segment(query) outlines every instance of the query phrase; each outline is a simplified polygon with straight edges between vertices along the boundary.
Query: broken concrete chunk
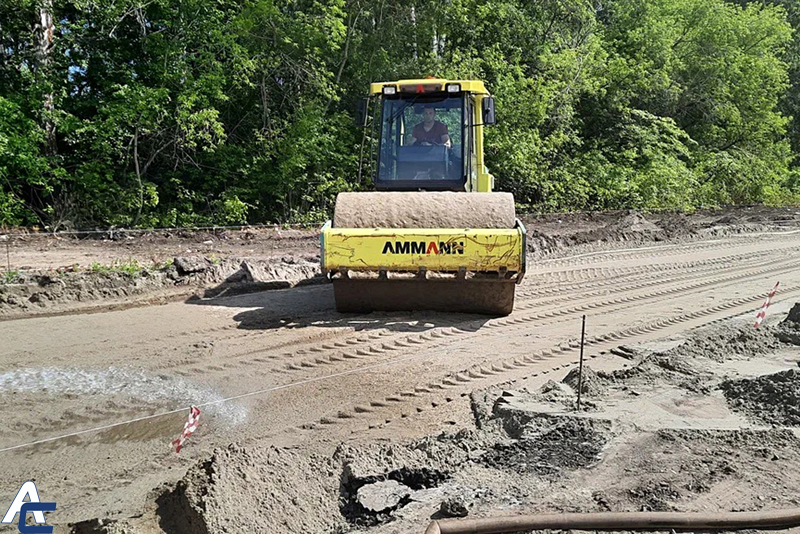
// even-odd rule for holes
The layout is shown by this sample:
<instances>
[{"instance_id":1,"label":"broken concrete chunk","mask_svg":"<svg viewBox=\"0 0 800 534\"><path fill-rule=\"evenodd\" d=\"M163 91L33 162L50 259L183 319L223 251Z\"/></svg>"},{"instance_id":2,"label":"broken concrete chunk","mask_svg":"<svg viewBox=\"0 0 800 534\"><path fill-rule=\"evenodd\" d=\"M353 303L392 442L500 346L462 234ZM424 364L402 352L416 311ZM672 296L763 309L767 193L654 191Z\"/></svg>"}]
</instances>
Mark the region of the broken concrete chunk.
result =
<instances>
[{"instance_id":1,"label":"broken concrete chunk","mask_svg":"<svg viewBox=\"0 0 800 534\"><path fill-rule=\"evenodd\" d=\"M174 258L174 264L180 274L187 274L201 272L205 271L209 267L210 263L203 257L196 256L194 257L178 257Z\"/></svg>"},{"instance_id":2,"label":"broken concrete chunk","mask_svg":"<svg viewBox=\"0 0 800 534\"><path fill-rule=\"evenodd\" d=\"M468 514L467 506L463 497L451 497L440 504L440 513L445 517L466 517Z\"/></svg>"},{"instance_id":3,"label":"broken concrete chunk","mask_svg":"<svg viewBox=\"0 0 800 534\"><path fill-rule=\"evenodd\" d=\"M398 506L403 499L411 494L412 489L394 480L387 480L365 485L358 489L357 496L358 503L366 509L377 513L392 509Z\"/></svg>"}]
</instances>

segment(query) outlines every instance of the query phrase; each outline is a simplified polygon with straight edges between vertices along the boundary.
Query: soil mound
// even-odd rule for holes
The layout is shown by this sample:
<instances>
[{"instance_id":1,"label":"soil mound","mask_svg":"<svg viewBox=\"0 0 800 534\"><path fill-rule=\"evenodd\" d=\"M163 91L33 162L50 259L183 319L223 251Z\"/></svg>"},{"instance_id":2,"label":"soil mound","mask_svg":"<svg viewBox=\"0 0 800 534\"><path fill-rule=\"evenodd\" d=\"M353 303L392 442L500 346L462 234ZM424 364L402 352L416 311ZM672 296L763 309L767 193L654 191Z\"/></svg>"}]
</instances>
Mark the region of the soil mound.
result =
<instances>
[{"instance_id":1,"label":"soil mound","mask_svg":"<svg viewBox=\"0 0 800 534\"><path fill-rule=\"evenodd\" d=\"M662 214L654 223L663 231L664 236L669 239L689 237L695 235L698 231L696 225L683 213Z\"/></svg>"},{"instance_id":2,"label":"soil mound","mask_svg":"<svg viewBox=\"0 0 800 534\"><path fill-rule=\"evenodd\" d=\"M796 345L800 345L800 303L796 303L791 309L787 317L777 326L776 333L778 340Z\"/></svg>"},{"instance_id":3,"label":"soil mound","mask_svg":"<svg viewBox=\"0 0 800 534\"><path fill-rule=\"evenodd\" d=\"M654 353L643 356L636 364L631 367L607 373L601 371L596 374L601 379L613 382L631 380L637 380L648 384L663 381L671 383L681 382L690 377L694 377L700 373L686 361L679 358L674 355L665 353Z\"/></svg>"},{"instance_id":4,"label":"soil mound","mask_svg":"<svg viewBox=\"0 0 800 534\"><path fill-rule=\"evenodd\" d=\"M605 421L568 417L560 417L550 420L555 423L547 428L537 429L530 427L528 432L520 439L509 444L499 443L483 456L482 460L485 466L523 473L532 473L541 475L556 474L564 469L575 469L590 466L599 460L600 453L607 441L606 435L608 428Z\"/></svg>"},{"instance_id":5,"label":"soil mound","mask_svg":"<svg viewBox=\"0 0 800 534\"><path fill-rule=\"evenodd\" d=\"M738 327L727 325L721 325L697 333L685 343L665 353L677 358L696 357L707 358L717 362L722 362L733 359L738 359L767 354L779 348L780 344L775 336L775 329L763 326L757 329L749 325L745 327Z\"/></svg>"},{"instance_id":6,"label":"soil mound","mask_svg":"<svg viewBox=\"0 0 800 534\"><path fill-rule=\"evenodd\" d=\"M532 227L528 227L526 240L527 252L531 254L540 253L548 253L556 250L563 244L560 240L554 237L539 231Z\"/></svg>"},{"instance_id":7,"label":"soil mound","mask_svg":"<svg viewBox=\"0 0 800 534\"><path fill-rule=\"evenodd\" d=\"M164 531L185 534L199 534L229 532L264 532L294 534L313 532L330 532L340 530L346 524L338 509L339 486L340 482L339 471L330 459L272 447L260 449L243 449L234 444L225 449L217 449L210 460L190 470L173 491L163 494L158 500L158 511Z\"/></svg>"},{"instance_id":8,"label":"soil mound","mask_svg":"<svg viewBox=\"0 0 800 534\"><path fill-rule=\"evenodd\" d=\"M776 471L786 472L788 481L794 479L785 466L794 466L797 456L798 439L788 430L729 430L666 429L642 434L623 446L630 448L615 459L623 462L614 474L610 474L605 487L594 493L593 498L607 510L654 511L686 510L688 502L710 499L723 502L727 499L740 510L761 509L765 495L780 495L784 490L792 494L792 485L783 490L785 481L777 482ZM739 488L765 488L756 494L740 492Z\"/></svg>"},{"instance_id":9,"label":"soil mound","mask_svg":"<svg viewBox=\"0 0 800 534\"><path fill-rule=\"evenodd\" d=\"M787 316L781 324L790 324L796 328L800 330L800 303L793 304L793 306Z\"/></svg>"},{"instance_id":10,"label":"soil mound","mask_svg":"<svg viewBox=\"0 0 800 534\"><path fill-rule=\"evenodd\" d=\"M171 264L158 268L140 268L135 264L119 271L111 267L95 271L74 271L26 272L18 275L9 283L0 283L0 316L10 316L26 313L73 308L89 305L93 302L116 300L128 302L133 299L168 293L189 293L194 288L215 286L205 291L204 297L215 297L239 293L284 288L311 281L320 274L319 264L291 256L265 261L233 259L220 262L201 256L175 257Z\"/></svg>"},{"instance_id":11,"label":"soil mound","mask_svg":"<svg viewBox=\"0 0 800 534\"><path fill-rule=\"evenodd\" d=\"M576 233L570 237L573 244L580 244L601 241L632 241L653 240L657 241L664 238L664 231L654 224L650 222L641 214L632 210L615 221L614 221L604 227L598 229Z\"/></svg>"},{"instance_id":12,"label":"soil mound","mask_svg":"<svg viewBox=\"0 0 800 534\"><path fill-rule=\"evenodd\" d=\"M603 396L606 392L606 388L604 382L590 366L583 366L581 394L591 396ZM562 381L569 386L577 393L579 388L579 369L576 367L570 371Z\"/></svg>"},{"instance_id":13,"label":"soil mound","mask_svg":"<svg viewBox=\"0 0 800 534\"><path fill-rule=\"evenodd\" d=\"M608 382L633 381L650 385L660 382L674 384L692 391L703 392L707 390L705 383L706 373L699 370L690 362L697 358L704 358L721 363L729 360L750 358L756 356L767 354L779 348L780 344L775 335L775 329L770 327L755 328L720 325L696 333L684 343L670 350L645 355L631 367L609 373L596 373L599 378Z\"/></svg>"},{"instance_id":14,"label":"soil mound","mask_svg":"<svg viewBox=\"0 0 800 534\"><path fill-rule=\"evenodd\" d=\"M561 384L549 379L548 381L539 388L538 395L534 393L534 397L540 397L547 401L558 401L571 398L571 395L568 389Z\"/></svg>"},{"instance_id":15,"label":"soil mound","mask_svg":"<svg viewBox=\"0 0 800 534\"><path fill-rule=\"evenodd\" d=\"M754 420L769 424L778 425L796 426L800 425L800 370L793 369L773 374L751 378L724 381L720 386L732 408L744 412Z\"/></svg>"},{"instance_id":16,"label":"soil mound","mask_svg":"<svg viewBox=\"0 0 800 534\"><path fill-rule=\"evenodd\" d=\"M598 372L598 377L611 384L630 383L647 386L652 386L660 384L670 384L692 392L704 394L710 391L707 385L710 374L699 370L690 364L688 358L668 352L662 353L654 353L643 356L634 366L609 373Z\"/></svg>"}]
</instances>

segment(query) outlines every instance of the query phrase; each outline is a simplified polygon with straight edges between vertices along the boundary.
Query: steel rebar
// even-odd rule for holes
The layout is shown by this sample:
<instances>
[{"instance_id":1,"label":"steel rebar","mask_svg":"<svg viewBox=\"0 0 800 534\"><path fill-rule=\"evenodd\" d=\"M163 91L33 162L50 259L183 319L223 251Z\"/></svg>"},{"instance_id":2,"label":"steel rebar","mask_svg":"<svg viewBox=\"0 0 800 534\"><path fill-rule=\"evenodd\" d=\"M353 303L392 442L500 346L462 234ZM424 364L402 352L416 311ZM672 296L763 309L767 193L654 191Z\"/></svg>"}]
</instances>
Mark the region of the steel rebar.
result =
<instances>
[{"instance_id":1,"label":"steel rebar","mask_svg":"<svg viewBox=\"0 0 800 534\"><path fill-rule=\"evenodd\" d=\"M582 318L582 327L580 347L579 369L578 380L578 385L577 408L579 412L581 409L581 395L583 382L582 379L582 374L584 355L585 334L586 318L585 313Z\"/></svg>"}]
</instances>

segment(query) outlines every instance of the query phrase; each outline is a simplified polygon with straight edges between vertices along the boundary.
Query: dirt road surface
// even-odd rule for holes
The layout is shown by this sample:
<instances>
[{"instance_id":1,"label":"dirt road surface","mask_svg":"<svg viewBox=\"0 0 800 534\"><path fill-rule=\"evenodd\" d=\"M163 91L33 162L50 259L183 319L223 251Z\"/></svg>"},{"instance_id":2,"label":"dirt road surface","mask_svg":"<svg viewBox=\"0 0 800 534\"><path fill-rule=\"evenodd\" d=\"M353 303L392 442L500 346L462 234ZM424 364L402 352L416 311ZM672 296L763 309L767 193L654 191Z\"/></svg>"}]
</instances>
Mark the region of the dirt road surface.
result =
<instances>
[{"instance_id":1,"label":"dirt road surface","mask_svg":"<svg viewBox=\"0 0 800 534\"><path fill-rule=\"evenodd\" d=\"M785 313L800 297L800 229L790 226L681 241L617 244L536 256L518 290L514 313L504 318L433 313L342 315L334 311L331 286L324 284L88 314L35 317L0 322L0 473L0 497L9 502L24 480L35 480L42 500L58 502L58 510L48 515L58 532L118 532L108 527L79 523L90 519L119 520L145 516L135 532L206 532L199 527L175 526L164 514L164 496L188 471L233 443L258 450L275 446L288 453L330 458L341 445L411 440L476 424L472 392L494 388L539 387L551 378L560 380L577 360L581 316L587 314L587 355L594 370L610 372L631 366L631 360L619 347L658 340L739 315L749 319L778 280L781 288L769 314ZM342 532L360 523L293 523L286 508L277 524L238 529L242 532ZM179 434L191 404L202 408L200 427L179 455L169 445ZM288 467L289 484L311 484L300 472L293 481ZM328 507L338 514L339 505L319 504L321 516ZM269 509L268 495L253 502ZM707 406L684 407L695 414Z\"/></svg>"}]
</instances>

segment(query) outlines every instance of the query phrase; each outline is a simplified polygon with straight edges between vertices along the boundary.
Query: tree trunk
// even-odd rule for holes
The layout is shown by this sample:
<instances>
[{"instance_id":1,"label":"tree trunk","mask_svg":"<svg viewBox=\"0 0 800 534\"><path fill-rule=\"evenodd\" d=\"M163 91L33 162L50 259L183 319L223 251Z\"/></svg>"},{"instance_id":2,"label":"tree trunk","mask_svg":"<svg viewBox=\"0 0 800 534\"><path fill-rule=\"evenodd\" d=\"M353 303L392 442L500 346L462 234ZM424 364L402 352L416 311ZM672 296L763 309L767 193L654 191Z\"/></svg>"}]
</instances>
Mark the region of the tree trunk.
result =
<instances>
[{"instance_id":1,"label":"tree trunk","mask_svg":"<svg viewBox=\"0 0 800 534\"><path fill-rule=\"evenodd\" d=\"M143 184L140 169L138 151L138 128L136 128L134 138L134 161L135 169L139 190L139 202L137 212L131 226L135 226L137 225L141 215L143 206Z\"/></svg>"},{"instance_id":2,"label":"tree trunk","mask_svg":"<svg viewBox=\"0 0 800 534\"><path fill-rule=\"evenodd\" d=\"M415 8L412 4L410 11L410 18L412 26L413 36L413 59L416 60L418 59L418 54L417 31L417 22L416 17Z\"/></svg>"},{"instance_id":3,"label":"tree trunk","mask_svg":"<svg viewBox=\"0 0 800 534\"><path fill-rule=\"evenodd\" d=\"M361 11L359 11L352 20L352 23L348 22L348 25L342 59L339 66L335 81L335 89L338 90L339 86L348 58L349 49L352 36L359 18L361 15ZM333 99L329 98L326 104L323 112L323 116L326 116L328 109L331 104Z\"/></svg>"},{"instance_id":4,"label":"tree trunk","mask_svg":"<svg viewBox=\"0 0 800 534\"><path fill-rule=\"evenodd\" d=\"M50 57L54 36L55 27L53 21L53 5L52 0L41 0L39 15L39 21L37 25L38 49L37 47L38 74L45 86L49 86L49 72ZM51 155L57 154L56 135L56 127L53 120L54 102L54 95L52 91L44 93L43 100L44 115L42 124L46 135L46 154Z\"/></svg>"}]
</instances>

